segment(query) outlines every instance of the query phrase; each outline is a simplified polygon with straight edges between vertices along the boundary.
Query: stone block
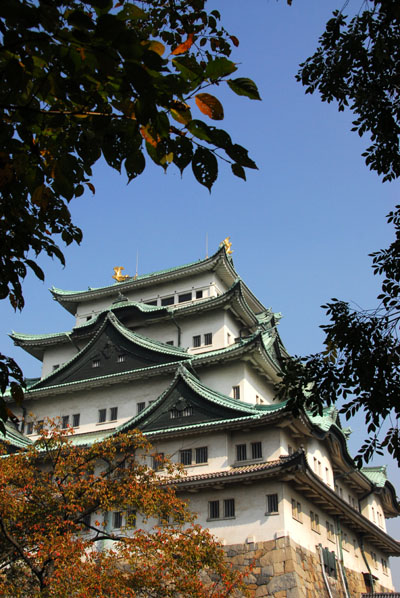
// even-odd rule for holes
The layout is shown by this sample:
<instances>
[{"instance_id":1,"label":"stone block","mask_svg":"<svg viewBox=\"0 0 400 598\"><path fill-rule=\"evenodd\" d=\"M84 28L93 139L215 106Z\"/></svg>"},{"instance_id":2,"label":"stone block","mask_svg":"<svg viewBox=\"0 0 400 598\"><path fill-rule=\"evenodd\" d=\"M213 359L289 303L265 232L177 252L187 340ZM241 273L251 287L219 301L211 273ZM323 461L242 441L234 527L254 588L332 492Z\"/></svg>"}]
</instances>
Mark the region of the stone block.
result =
<instances>
[{"instance_id":1,"label":"stone block","mask_svg":"<svg viewBox=\"0 0 400 598\"><path fill-rule=\"evenodd\" d=\"M286 573L293 572L295 569L295 564L293 560L291 559L287 559L289 560L285 560L284 565L284 572Z\"/></svg>"},{"instance_id":2,"label":"stone block","mask_svg":"<svg viewBox=\"0 0 400 598\"><path fill-rule=\"evenodd\" d=\"M282 590L275 593L274 598L287 598L287 592L286 590Z\"/></svg>"},{"instance_id":3,"label":"stone block","mask_svg":"<svg viewBox=\"0 0 400 598\"><path fill-rule=\"evenodd\" d=\"M259 560L259 563L261 567L263 567L272 564L272 552L267 552L269 553L265 553Z\"/></svg>"},{"instance_id":4,"label":"stone block","mask_svg":"<svg viewBox=\"0 0 400 598\"><path fill-rule=\"evenodd\" d=\"M269 584L268 583L268 588L270 593L274 593L283 590L287 590L291 588L296 587L296 581L297 581L295 573L285 573L287 574L280 575L272 578Z\"/></svg>"},{"instance_id":5,"label":"stone block","mask_svg":"<svg viewBox=\"0 0 400 598\"><path fill-rule=\"evenodd\" d=\"M258 587L255 592L255 598L261 598L269 595L269 593L266 585L262 585Z\"/></svg>"},{"instance_id":6,"label":"stone block","mask_svg":"<svg viewBox=\"0 0 400 598\"><path fill-rule=\"evenodd\" d=\"M266 565L261 568L261 574L264 576L272 576L274 572L273 567L273 565Z\"/></svg>"},{"instance_id":7,"label":"stone block","mask_svg":"<svg viewBox=\"0 0 400 598\"><path fill-rule=\"evenodd\" d=\"M284 562L277 562L276 564L275 562L273 566L274 570L274 575L282 575L284 572Z\"/></svg>"}]
</instances>

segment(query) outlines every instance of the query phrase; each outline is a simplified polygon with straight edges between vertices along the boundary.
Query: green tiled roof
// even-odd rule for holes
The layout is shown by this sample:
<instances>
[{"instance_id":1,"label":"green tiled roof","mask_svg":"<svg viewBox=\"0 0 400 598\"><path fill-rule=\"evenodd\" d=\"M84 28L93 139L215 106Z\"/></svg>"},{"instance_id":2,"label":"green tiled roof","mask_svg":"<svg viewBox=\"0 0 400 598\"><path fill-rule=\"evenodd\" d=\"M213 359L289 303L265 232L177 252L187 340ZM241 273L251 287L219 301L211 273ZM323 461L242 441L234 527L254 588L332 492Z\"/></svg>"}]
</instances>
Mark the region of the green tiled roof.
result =
<instances>
[{"instance_id":1,"label":"green tiled roof","mask_svg":"<svg viewBox=\"0 0 400 598\"><path fill-rule=\"evenodd\" d=\"M48 339L60 337L67 337L71 333L69 332L46 333L44 334L28 334L20 333L14 331L9 335L13 340L28 341L35 341Z\"/></svg>"},{"instance_id":2,"label":"green tiled roof","mask_svg":"<svg viewBox=\"0 0 400 598\"><path fill-rule=\"evenodd\" d=\"M259 405L252 405L232 398L211 389L203 384L181 364L177 370L174 379L171 383L155 401L146 407L142 412L115 429L111 434L122 432L127 429L137 426L161 405L165 398L175 386L179 378L183 379L194 392L206 400L218 405L238 412L240 416L227 419L218 419L205 422L200 422L177 427L168 427L167 431L172 432L176 430L183 431L222 424L230 422L231 423L253 419L261 419L264 414L281 411L286 407L287 401L274 405L263 406ZM166 433L165 427L159 432ZM153 434L158 431L152 432L148 434Z\"/></svg>"},{"instance_id":3,"label":"green tiled roof","mask_svg":"<svg viewBox=\"0 0 400 598\"><path fill-rule=\"evenodd\" d=\"M134 277L130 277L122 282L118 282L100 287L88 287L88 290L72 291L59 289L53 286L50 290L54 295L65 296L71 296L84 293L88 291L95 291L109 289L118 289L122 291L124 284L135 281L140 281L149 279L166 274L174 272L178 272L197 265L210 261L223 251L223 248L219 248L218 251L208 258L202 259L182 265L156 271Z\"/></svg>"},{"instance_id":4,"label":"green tiled roof","mask_svg":"<svg viewBox=\"0 0 400 598\"><path fill-rule=\"evenodd\" d=\"M3 441L17 448L25 448L33 443L32 441L23 434L16 429L12 422L5 422L5 435L0 432L0 441Z\"/></svg>"},{"instance_id":5,"label":"green tiled roof","mask_svg":"<svg viewBox=\"0 0 400 598\"><path fill-rule=\"evenodd\" d=\"M361 471L375 486L380 487L384 487L386 482L388 481L386 470L386 466L372 466L368 467L361 467Z\"/></svg>"},{"instance_id":6,"label":"green tiled roof","mask_svg":"<svg viewBox=\"0 0 400 598\"><path fill-rule=\"evenodd\" d=\"M331 407L323 408L323 415L314 415L309 411L306 412L309 419L313 424L318 426L322 431L328 432L333 424L336 426L336 419L338 414L338 410L333 406L329 406Z\"/></svg>"}]
</instances>

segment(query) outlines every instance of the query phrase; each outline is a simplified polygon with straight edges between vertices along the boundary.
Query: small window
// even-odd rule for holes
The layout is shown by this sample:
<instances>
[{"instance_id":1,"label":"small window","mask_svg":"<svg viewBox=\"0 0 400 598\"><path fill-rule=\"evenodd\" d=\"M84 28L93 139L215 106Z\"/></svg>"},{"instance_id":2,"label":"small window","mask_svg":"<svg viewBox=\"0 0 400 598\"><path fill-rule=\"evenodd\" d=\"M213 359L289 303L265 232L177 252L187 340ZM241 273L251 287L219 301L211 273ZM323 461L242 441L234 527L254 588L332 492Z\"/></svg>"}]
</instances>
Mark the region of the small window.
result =
<instances>
[{"instance_id":1,"label":"small window","mask_svg":"<svg viewBox=\"0 0 400 598\"><path fill-rule=\"evenodd\" d=\"M238 444L240 445L236 445L236 460L239 461L243 461L247 460L247 448L246 444Z\"/></svg>"},{"instance_id":2,"label":"small window","mask_svg":"<svg viewBox=\"0 0 400 598\"><path fill-rule=\"evenodd\" d=\"M174 341L172 340L170 340L166 342L166 344L172 346L174 345Z\"/></svg>"},{"instance_id":3,"label":"small window","mask_svg":"<svg viewBox=\"0 0 400 598\"><path fill-rule=\"evenodd\" d=\"M60 364L54 364L52 367L52 371L56 371L58 368L59 370Z\"/></svg>"},{"instance_id":4,"label":"small window","mask_svg":"<svg viewBox=\"0 0 400 598\"><path fill-rule=\"evenodd\" d=\"M193 415L193 408L190 404L183 409L184 410L179 410L175 408L171 409L169 413L170 413L170 419L175 419L184 417L188 417L192 415Z\"/></svg>"},{"instance_id":5,"label":"small window","mask_svg":"<svg viewBox=\"0 0 400 598\"><path fill-rule=\"evenodd\" d=\"M288 455L292 455L294 451L293 452L293 447L290 445L288 445Z\"/></svg>"},{"instance_id":6,"label":"small window","mask_svg":"<svg viewBox=\"0 0 400 598\"><path fill-rule=\"evenodd\" d=\"M372 564L375 569L377 568L377 559L376 554L375 552L371 552L371 554Z\"/></svg>"},{"instance_id":7,"label":"small window","mask_svg":"<svg viewBox=\"0 0 400 598\"><path fill-rule=\"evenodd\" d=\"M388 573L388 567L387 560L386 560L382 558L381 561L383 573L387 575Z\"/></svg>"},{"instance_id":8,"label":"small window","mask_svg":"<svg viewBox=\"0 0 400 598\"><path fill-rule=\"evenodd\" d=\"M36 424L36 430L39 435L42 431L44 427L44 420L38 420Z\"/></svg>"},{"instance_id":9,"label":"small window","mask_svg":"<svg viewBox=\"0 0 400 598\"><path fill-rule=\"evenodd\" d=\"M145 408L146 407L146 403L144 402L141 402L137 403L137 414L141 413Z\"/></svg>"},{"instance_id":10,"label":"small window","mask_svg":"<svg viewBox=\"0 0 400 598\"><path fill-rule=\"evenodd\" d=\"M205 334L204 335L204 345L212 345L212 333L207 333Z\"/></svg>"},{"instance_id":11,"label":"small window","mask_svg":"<svg viewBox=\"0 0 400 598\"><path fill-rule=\"evenodd\" d=\"M149 301L148 301L143 302L147 305L153 306L157 306L157 300L151 300Z\"/></svg>"},{"instance_id":12,"label":"small window","mask_svg":"<svg viewBox=\"0 0 400 598\"><path fill-rule=\"evenodd\" d=\"M113 407L111 408L110 409L110 420L113 421L117 420L118 416L118 407Z\"/></svg>"},{"instance_id":13,"label":"small window","mask_svg":"<svg viewBox=\"0 0 400 598\"><path fill-rule=\"evenodd\" d=\"M229 498L231 499L224 499L223 503L224 511L224 518L231 518L235 517L235 503L233 498Z\"/></svg>"},{"instance_id":14,"label":"small window","mask_svg":"<svg viewBox=\"0 0 400 598\"><path fill-rule=\"evenodd\" d=\"M90 316L86 316L86 321L90 321L92 318L91 314Z\"/></svg>"},{"instance_id":15,"label":"small window","mask_svg":"<svg viewBox=\"0 0 400 598\"><path fill-rule=\"evenodd\" d=\"M335 542L335 535L334 528L333 524L328 521L326 521L327 536L329 541Z\"/></svg>"},{"instance_id":16,"label":"small window","mask_svg":"<svg viewBox=\"0 0 400 598\"><path fill-rule=\"evenodd\" d=\"M69 424L69 415L65 415L67 416L62 416L61 425L62 429L64 429L68 428Z\"/></svg>"},{"instance_id":17,"label":"small window","mask_svg":"<svg viewBox=\"0 0 400 598\"><path fill-rule=\"evenodd\" d=\"M237 385L232 387L233 394L233 398L237 400L240 400L240 386Z\"/></svg>"},{"instance_id":18,"label":"small window","mask_svg":"<svg viewBox=\"0 0 400 598\"><path fill-rule=\"evenodd\" d=\"M120 529L122 526L122 512L118 511L119 512L113 512L113 528L116 529Z\"/></svg>"},{"instance_id":19,"label":"small window","mask_svg":"<svg viewBox=\"0 0 400 598\"><path fill-rule=\"evenodd\" d=\"M201 345L201 337L200 335L197 335L193 336L193 346L194 348L202 346Z\"/></svg>"},{"instance_id":20,"label":"small window","mask_svg":"<svg viewBox=\"0 0 400 598\"><path fill-rule=\"evenodd\" d=\"M274 514L278 513L278 494L274 493L276 494L273 494L267 495L267 514Z\"/></svg>"},{"instance_id":21,"label":"small window","mask_svg":"<svg viewBox=\"0 0 400 598\"><path fill-rule=\"evenodd\" d=\"M107 410L105 409L99 409L99 415L98 422L100 423L104 423L106 420L106 416Z\"/></svg>"},{"instance_id":22,"label":"small window","mask_svg":"<svg viewBox=\"0 0 400 598\"><path fill-rule=\"evenodd\" d=\"M153 455L152 460L152 467L154 471L158 471L162 469L164 465L164 453L158 453L155 455Z\"/></svg>"},{"instance_id":23,"label":"small window","mask_svg":"<svg viewBox=\"0 0 400 598\"><path fill-rule=\"evenodd\" d=\"M292 517L301 523L302 517L301 503L300 503L294 499L293 498L291 502L292 504Z\"/></svg>"},{"instance_id":24,"label":"small window","mask_svg":"<svg viewBox=\"0 0 400 598\"><path fill-rule=\"evenodd\" d=\"M192 463L192 449L183 449L185 450L180 450L180 463L183 465L191 465Z\"/></svg>"},{"instance_id":25,"label":"small window","mask_svg":"<svg viewBox=\"0 0 400 598\"><path fill-rule=\"evenodd\" d=\"M29 435L33 434L33 422L27 422L26 427L26 434Z\"/></svg>"},{"instance_id":26,"label":"small window","mask_svg":"<svg viewBox=\"0 0 400 598\"><path fill-rule=\"evenodd\" d=\"M118 363L122 363L126 361L126 355L124 354L122 354L118 356L117 361Z\"/></svg>"},{"instance_id":27,"label":"small window","mask_svg":"<svg viewBox=\"0 0 400 598\"><path fill-rule=\"evenodd\" d=\"M186 293L178 295L178 302L180 303L193 300L192 299L192 294L193 293L190 292Z\"/></svg>"},{"instance_id":28,"label":"small window","mask_svg":"<svg viewBox=\"0 0 400 598\"><path fill-rule=\"evenodd\" d=\"M335 551L329 551L328 547L322 549L323 557L323 561L325 570L328 575L334 578L337 578L336 561Z\"/></svg>"},{"instance_id":29,"label":"small window","mask_svg":"<svg viewBox=\"0 0 400 598\"><path fill-rule=\"evenodd\" d=\"M166 297L161 299L161 306L166 306L174 304L174 296L169 296L171 297Z\"/></svg>"},{"instance_id":30,"label":"small window","mask_svg":"<svg viewBox=\"0 0 400 598\"><path fill-rule=\"evenodd\" d=\"M209 509L209 518L210 520L215 519L219 519L220 517L220 507L218 499L213 501L209 501L208 505Z\"/></svg>"},{"instance_id":31,"label":"small window","mask_svg":"<svg viewBox=\"0 0 400 598\"><path fill-rule=\"evenodd\" d=\"M205 463L209 462L208 461L208 447L201 447L195 449L195 454L196 464Z\"/></svg>"},{"instance_id":32,"label":"small window","mask_svg":"<svg viewBox=\"0 0 400 598\"><path fill-rule=\"evenodd\" d=\"M313 511L310 511L310 515L311 527L312 530L318 533L320 533L319 516L318 514Z\"/></svg>"},{"instance_id":33,"label":"small window","mask_svg":"<svg viewBox=\"0 0 400 598\"><path fill-rule=\"evenodd\" d=\"M348 551L349 551L349 546L348 537L347 533L343 533L342 536L342 546L343 550Z\"/></svg>"},{"instance_id":34,"label":"small window","mask_svg":"<svg viewBox=\"0 0 400 598\"><path fill-rule=\"evenodd\" d=\"M136 510L129 510L127 514L126 520L126 524L131 528L136 527L137 514Z\"/></svg>"},{"instance_id":35,"label":"small window","mask_svg":"<svg viewBox=\"0 0 400 598\"><path fill-rule=\"evenodd\" d=\"M251 442L252 459L258 459L262 458L262 443L260 442L253 442L252 444Z\"/></svg>"},{"instance_id":36,"label":"small window","mask_svg":"<svg viewBox=\"0 0 400 598\"><path fill-rule=\"evenodd\" d=\"M92 363L92 368L96 368L100 367L100 360L93 360Z\"/></svg>"},{"instance_id":37,"label":"small window","mask_svg":"<svg viewBox=\"0 0 400 598\"><path fill-rule=\"evenodd\" d=\"M196 299L204 298L203 297L203 290L197 290L196 293Z\"/></svg>"},{"instance_id":38,"label":"small window","mask_svg":"<svg viewBox=\"0 0 400 598\"><path fill-rule=\"evenodd\" d=\"M73 427L79 427L80 423L80 414L73 414L72 418L73 422Z\"/></svg>"}]
</instances>

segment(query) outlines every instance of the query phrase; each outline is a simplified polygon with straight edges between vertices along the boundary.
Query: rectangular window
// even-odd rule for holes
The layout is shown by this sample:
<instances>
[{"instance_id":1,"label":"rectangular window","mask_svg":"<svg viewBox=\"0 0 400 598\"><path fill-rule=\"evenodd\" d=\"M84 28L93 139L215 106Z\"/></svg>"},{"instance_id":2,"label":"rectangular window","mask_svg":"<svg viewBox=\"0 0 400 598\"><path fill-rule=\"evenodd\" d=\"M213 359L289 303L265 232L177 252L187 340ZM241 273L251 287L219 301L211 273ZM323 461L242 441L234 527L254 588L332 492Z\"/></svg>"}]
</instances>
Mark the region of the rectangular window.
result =
<instances>
[{"instance_id":1,"label":"rectangular window","mask_svg":"<svg viewBox=\"0 0 400 598\"><path fill-rule=\"evenodd\" d=\"M141 413L145 408L146 404L145 402L140 402L138 403L137 404L137 414Z\"/></svg>"},{"instance_id":2,"label":"rectangular window","mask_svg":"<svg viewBox=\"0 0 400 598\"><path fill-rule=\"evenodd\" d=\"M274 493L276 494L273 494L267 495L267 514L273 514L278 513L278 494Z\"/></svg>"},{"instance_id":3,"label":"rectangular window","mask_svg":"<svg viewBox=\"0 0 400 598\"><path fill-rule=\"evenodd\" d=\"M33 422L27 422L26 427L26 433L27 435L31 435L33 432Z\"/></svg>"},{"instance_id":4,"label":"rectangular window","mask_svg":"<svg viewBox=\"0 0 400 598\"><path fill-rule=\"evenodd\" d=\"M342 546L343 550L348 551L349 551L349 545L347 533L343 533L342 536Z\"/></svg>"},{"instance_id":5,"label":"rectangular window","mask_svg":"<svg viewBox=\"0 0 400 598\"><path fill-rule=\"evenodd\" d=\"M62 429L66 429L68 427L69 423L69 415L65 415L67 416L62 416L61 425Z\"/></svg>"},{"instance_id":6,"label":"rectangular window","mask_svg":"<svg viewBox=\"0 0 400 598\"><path fill-rule=\"evenodd\" d=\"M111 408L110 409L110 420L112 421L117 420L118 416L118 407L113 407Z\"/></svg>"},{"instance_id":7,"label":"rectangular window","mask_svg":"<svg viewBox=\"0 0 400 598\"><path fill-rule=\"evenodd\" d=\"M247 460L247 449L246 444L238 444L240 445L236 445L236 460L239 461L243 461Z\"/></svg>"},{"instance_id":8,"label":"rectangular window","mask_svg":"<svg viewBox=\"0 0 400 598\"><path fill-rule=\"evenodd\" d=\"M197 290L196 293L196 299L204 298L203 297L203 290Z\"/></svg>"},{"instance_id":9,"label":"rectangular window","mask_svg":"<svg viewBox=\"0 0 400 598\"><path fill-rule=\"evenodd\" d=\"M185 293L178 295L178 302L180 303L193 300L192 299L192 293L190 292L186 292L188 293Z\"/></svg>"},{"instance_id":10,"label":"rectangular window","mask_svg":"<svg viewBox=\"0 0 400 598\"><path fill-rule=\"evenodd\" d=\"M158 453L155 455L153 455L152 460L152 467L154 471L158 471L162 469L164 465L164 453Z\"/></svg>"},{"instance_id":11,"label":"rectangular window","mask_svg":"<svg viewBox=\"0 0 400 598\"><path fill-rule=\"evenodd\" d=\"M319 516L318 514L313 511L310 511L310 515L311 527L312 530L318 533L320 533Z\"/></svg>"},{"instance_id":12,"label":"rectangular window","mask_svg":"<svg viewBox=\"0 0 400 598\"><path fill-rule=\"evenodd\" d=\"M329 541L335 542L335 537L334 528L333 524L328 521L326 521L327 536Z\"/></svg>"},{"instance_id":13,"label":"rectangular window","mask_svg":"<svg viewBox=\"0 0 400 598\"><path fill-rule=\"evenodd\" d=\"M262 443L260 442L253 442L252 444L251 442L252 459L258 459L262 458Z\"/></svg>"},{"instance_id":14,"label":"rectangular window","mask_svg":"<svg viewBox=\"0 0 400 598\"><path fill-rule=\"evenodd\" d=\"M381 560L383 573L387 575L388 573L388 567L387 562L386 560L382 558Z\"/></svg>"},{"instance_id":15,"label":"rectangular window","mask_svg":"<svg viewBox=\"0 0 400 598\"><path fill-rule=\"evenodd\" d=\"M372 552L371 553L372 564L375 569L377 568L377 560L376 553Z\"/></svg>"},{"instance_id":16,"label":"rectangular window","mask_svg":"<svg viewBox=\"0 0 400 598\"><path fill-rule=\"evenodd\" d=\"M322 548L323 556L324 567L327 574L332 577L337 578L336 561L335 551L329 551L329 549L327 548Z\"/></svg>"},{"instance_id":17,"label":"rectangular window","mask_svg":"<svg viewBox=\"0 0 400 598\"><path fill-rule=\"evenodd\" d=\"M293 498L291 502L292 504L292 517L298 521L301 522L302 520L302 516L301 503L300 503L294 499Z\"/></svg>"},{"instance_id":18,"label":"rectangular window","mask_svg":"<svg viewBox=\"0 0 400 598\"><path fill-rule=\"evenodd\" d=\"M36 431L39 435L42 431L44 426L44 420L38 420L36 424Z\"/></svg>"},{"instance_id":19,"label":"rectangular window","mask_svg":"<svg viewBox=\"0 0 400 598\"><path fill-rule=\"evenodd\" d=\"M237 400L240 400L240 386L237 385L232 387L233 394L233 398Z\"/></svg>"},{"instance_id":20,"label":"rectangular window","mask_svg":"<svg viewBox=\"0 0 400 598\"><path fill-rule=\"evenodd\" d=\"M167 340L166 344L172 346L174 345L174 341L172 340L168 341Z\"/></svg>"},{"instance_id":21,"label":"rectangular window","mask_svg":"<svg viewBox=\"0 0 400 598\"><path fill-rule=\"evenodd\" d=\"M235 517L235 503L233 498L229 498L231 499L224 499L223 503L224 511L224 518L231 518Z\"/></svg>"},{"instance_id":22,"label":"rectangular window","mask_svg":"<svg viewBox=\"0 0 400 598\"><path fill-rule=\"evenodd\" d=\"M210 520L215 519L219 519L220 517L220 507L218 499L213 501L209 501L208 505L209 511L209 518Z\"/></svg>"},{"instance_id":23,"label":"rectangular window","mask_svg":"<svg viewBox=\"0 0 400 598\"><path fill-rule=\"evenodd\" d=\"M288 455L292 455L293 453L293 447L290 445L288 445Z\"/></svg>"},{"instance_id":24,"label":"rectangular window","mask_svg":"<svg viewBox=\"0 0 400 598\"><path fill-rule=\"evenodd\" d=\"M165 306L172 305L174 302L174 296L169 296L171 297L166 297L161 299L161 306Z\"/></svg>"},{"instance_id":25,"label":"rectangular window","mask_svg":"<svg viewBox=\"0 0 400 598\"><path fill-rule=\"evenodd\" d=\"M100 367L100 360L93 360L92 363L92 368L96 368Z\"/></svg>"},{"instance_id":26,"label":"rectangular window","mask_svg":"<svg viewBox=\"0 0 400 598\"><path fill-rule=\"evenodd\" d=\"M157 306L157 300L151 300L149 301L148 301L143 302L147 305L153 306Z\"/></svg>"},{"instance_id":27,"label":"rectangular window","mask_svg":"<svg viewBox=\"0 0 400 598\"><path fill-rule=\"evenodd\" d=\"M105 409L99 409L99 413L98 422L100 423L104 423L106 420L106 416L107 410Z\"/></svg>"},{"instance_id":28,"label":"rectangular window","mask_svg":"<svg viewBox=\"0 0 400 598\"><path fill-rule=\"evenodd\" d=\"M79 427L80 423L80 414L73 414L72 418L73 422L73 427Z\"/></svg>"},{"instance_id":29,"label":"rectangular window","mask_svg":"<svg viewBox=\"0 0 400 598\"><path fill-rule=\"evenodd\" d=\"M185 450L180 450L180 463L184 465L191 465L192 463L192 449L183 449Z\"/></svg>"},{"instance_id":30,"label":"rectangular window","mask_svg":"<svg viewBox=\"0 0 400 598\"><path fill-rule=\"evenodd\" d=\"M330 485L330 480L329 471L328 467L325 467L325 476L327 484Z\"/></svg>"},{"instance_id":31,"label":"rectangular window","mask_svg":"<svg viewBox=\"0 0 400 598\"><path fill-rule=\"evenodd\" d=\"M193 336L193 346L194 348L202 346L201 345L201 337L200 335L197 335Z\"/></svg>"},{"instance_id":32,"label":"rectangular window","mask_svg":"<svg viewBox=\"0 0 400 598\"><path fill-rule=\"evenodd\" d=\"M126 521L127 519L126 523L129 527L133 528L137 526L136 525L137 514L136 510L129 510L127 514Z\"/></svg>"},{"instance_id":33,"label":"rectangular window","mask_svg":"<svg viewBox=\"0 0 400 598\"><path fill-rule=\"evenodd\" d=\"M196 464L205 463L209 462L208 461L208 447L200 447L195 449L195 454Z\"/></svg>"},{"instance_id":34,"label":"rectangular window","mask_svg":"<svg viewBox=\"0 0 400 598\"><path fill-rule=\"evenodd\" d=\"M117 356L117 361L118 363L122 363L125 362L126 358L126 355L124 354Z\"/></svg>"},{"instance_id":35,"label":"rectangular window","mask_svg":"<svg viewBox=\"0 0 400 598\"><path fill-rule=\"evenodd\" d=\"M118 511L119 512L113 512L113 528L116 529L120 529L122 526L122 512Z\"/></svg>"},{"instance_id":36,"label":"rectangular window","mask_svg":"<svg viewBox=\"0 0 400 598\"><path fill-rule=\"evenodd\" d=\"M179 410L174 408L170 410L169 415L170 413L170 419L175 419L184 417L188 417L192 415L193 415L193 407L189 405L182 410Z\"/></svg>"},{"instance_id":37,"label":"rectangular window","mask_svg":"<svg viewBox=\"0 0 400 598\"><path fill-rule=\"evenodd\" d=\"M212 345L212 333L205 333L204 336L204 345Z\"/></svg>"}]
</instances>

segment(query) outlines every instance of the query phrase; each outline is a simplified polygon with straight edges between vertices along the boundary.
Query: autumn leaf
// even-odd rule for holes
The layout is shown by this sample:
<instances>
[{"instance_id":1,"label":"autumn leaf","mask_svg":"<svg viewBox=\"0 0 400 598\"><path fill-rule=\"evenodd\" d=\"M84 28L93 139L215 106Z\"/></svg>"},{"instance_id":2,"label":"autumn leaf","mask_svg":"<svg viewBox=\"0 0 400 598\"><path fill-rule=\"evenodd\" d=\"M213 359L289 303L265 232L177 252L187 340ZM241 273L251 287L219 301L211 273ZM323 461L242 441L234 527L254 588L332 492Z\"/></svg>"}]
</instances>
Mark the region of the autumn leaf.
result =
<instances>
[{"instance_id":1,"label":"autumn leaf","mask_svg":"<svg viewBox=\"0 0 400 598\"><path fill-rule=\"evenodd\" d=\"M185 125L189 123L192 119L190 108L188 105L182 102L175 102L174 106L171 110L171 116L178 122Z\"/></svg>"},{"instance_id":2,"label":"autumn leaf","mask_svg":"<svg viewBox=\"0 0 400 598\"><path fill-rule=\"evenodd\" d=\"M210 94L206 93L200 93L195 96L195 100L197 105L201 112L209 117L214 120L221 120L224 118L224 114L223 107L219 100L214 96Z\"/></svg>"},{"instance_id":3,"label":"autumn leaf","mask_svg":"<svg viewBox=\"0 0 400 598\"><path fill-rule=\"evenodd\" d=\"M171 53L173 55L177 55L185 53L186 51L190 49L194 42L194 34L190 33L188 36L187 40L176 47Z\"/></svg>"},{"instance_id":4,"label":"autumn leaf","mask_svg":"<svg viewBox=\"0 0 400 598\"><path fill-rule=\"evenodd\" d=\"M140 132L142 136L151 146L156 147L158 143L159 139L157 140L149 133L148 126L144 127L143 125L141 128L140 126Z\"/></svg>"},{"instance_id":5,"label":"autumn leaf","mask_svg":"<svg viewBox=\"0 0 400 598\"><path fill-rule=\"evenodd\" d=\"M156 53L160 56L162 56L165 51L165 46L160 42L155 40L151 40L147 46L147 50L148 49Z\"/></svg>"}]
</instances>

